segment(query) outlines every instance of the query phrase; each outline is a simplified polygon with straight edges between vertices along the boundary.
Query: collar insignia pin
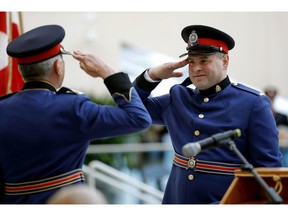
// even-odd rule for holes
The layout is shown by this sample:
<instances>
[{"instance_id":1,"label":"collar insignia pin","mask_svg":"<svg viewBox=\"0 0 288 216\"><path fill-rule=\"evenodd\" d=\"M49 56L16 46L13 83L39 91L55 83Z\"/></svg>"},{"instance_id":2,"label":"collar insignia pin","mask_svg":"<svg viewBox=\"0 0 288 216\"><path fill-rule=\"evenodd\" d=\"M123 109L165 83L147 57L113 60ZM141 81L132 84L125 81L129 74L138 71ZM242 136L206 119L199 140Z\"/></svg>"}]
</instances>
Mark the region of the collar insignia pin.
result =
<instances>
[{"instance_id":1,"label":"collar insignia pin","mask_svg":"<svg viewBox=\"0 0 288 216\"><path fill-rule=\"evenodd\" d=\"M215 90L216 92L220 92L222 90L220 86L218 85L216 85Z\"/></svg>"}]
</instances>

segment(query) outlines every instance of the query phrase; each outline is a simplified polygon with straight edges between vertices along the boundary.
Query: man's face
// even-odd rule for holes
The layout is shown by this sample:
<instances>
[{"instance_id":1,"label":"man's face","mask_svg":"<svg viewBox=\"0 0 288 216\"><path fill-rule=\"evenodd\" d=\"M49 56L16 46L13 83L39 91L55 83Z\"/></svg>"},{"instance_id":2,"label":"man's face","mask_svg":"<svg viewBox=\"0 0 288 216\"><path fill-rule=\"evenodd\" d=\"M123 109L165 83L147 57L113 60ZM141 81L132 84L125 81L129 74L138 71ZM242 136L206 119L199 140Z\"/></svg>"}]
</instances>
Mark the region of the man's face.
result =
<instances>
[{"instance_id":1,"label":"man's face","mask_svg":"<svg viewBox=\"0 0 288 216\"><path fill-rule=\"evenodd\" d=\"M192 82L198 89L203 90L207 89L223 80L226 76L227 74L227 67L229 62L229 58L227 54L224 54L217 52L210 54L195 54L189 55L188 59L189 61L189 76Z\"/></svg>"}]
</instances>

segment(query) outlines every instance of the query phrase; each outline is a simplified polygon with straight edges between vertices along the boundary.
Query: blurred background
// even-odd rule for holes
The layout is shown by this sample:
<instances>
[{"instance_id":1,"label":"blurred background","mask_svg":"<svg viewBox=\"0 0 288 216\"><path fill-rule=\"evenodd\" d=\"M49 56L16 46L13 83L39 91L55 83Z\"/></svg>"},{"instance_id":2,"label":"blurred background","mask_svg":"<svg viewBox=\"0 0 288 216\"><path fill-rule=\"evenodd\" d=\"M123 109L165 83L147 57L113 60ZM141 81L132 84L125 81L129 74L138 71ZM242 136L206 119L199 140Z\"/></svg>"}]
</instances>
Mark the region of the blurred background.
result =
<instances>
[{"instance_id":1,"label":"blurred background","mask_svg":"<svg viewBox=\"0 0 288 216\"><path fill-rule=\"evenodd\" d=\"M91 53L99 56L107 63L117 70L129 73L132 80L147 68L156 65L169 61L176 61L181 54L185 52L186 45L181 37L181 31L186 25L198 24L209 25L220 29L231 35L237 41L234 49L230 51L230 64L228 73L231 79L262 90L267 86L276 86L279 93L275 106L281 111L288 114L288 87L287 82L288 76L286 64L288 45L286 41L288 37L288 12L283 12L23 12L23 30L27 31L38 26L48 24L59 24L65 28L66 36L62 44L69 51L78 50ZM65 56L67 75L63 83L67 86L93 95L102 96L108 93L101 80L91 78L81 71L76 61L70 56ZM161 94L168 91L170 86L181 81L181 79L164 81L154 94Z\"/></svg>"}]
</instances>

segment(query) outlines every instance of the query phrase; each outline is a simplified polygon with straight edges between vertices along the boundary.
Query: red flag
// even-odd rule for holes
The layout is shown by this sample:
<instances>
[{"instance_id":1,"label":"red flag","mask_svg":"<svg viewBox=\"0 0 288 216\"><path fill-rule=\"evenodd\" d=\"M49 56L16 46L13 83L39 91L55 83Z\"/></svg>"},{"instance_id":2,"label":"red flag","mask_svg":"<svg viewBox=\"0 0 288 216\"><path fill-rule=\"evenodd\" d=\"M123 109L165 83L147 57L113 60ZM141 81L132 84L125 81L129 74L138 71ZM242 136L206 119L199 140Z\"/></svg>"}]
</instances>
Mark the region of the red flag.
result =
<instances>
[{"instance_id":1,"label":"red flag","mask_svg":"<svg viewBox=\"0 0 288 216\"><path fill-rule=\"evenodd\" d=\"M8 84L8 79L9 75L8 70L8 57L6 53L6 48L8 43L7 24L7 13L5 12L0 12L0 96L7 94Z\"/></svg>"},{"instance_id":2,"label":"red flag","mask_svg":"<svg viewBox=\"0 0 288 216\"><path fill-rule=\"evenodd\" d=\"M9 63L9 58L6 52L6 48L9 40L13 40L20 35L19 26L19 17L18 13L14 12L10 12L11 17L8 12L0 12L0 69L0 96L4 95L9 93L18 91L22 89L24 82L18 69L18 65L14 57Z\"/></svg>"},{"instance_id":3,"label":"red flag","mask_svg":"<svg viewBox=\"0 0 288 216\"><path fill-rule=\"evenodd\" d=\"M18 69L18 65L16 59L14 58L12 58L12 68L11 74L12 72L12 77L11 81L10 90L11 92L15 92L21 90L23 86L24 82L20 73ZM20 29L19 31L20 24L20 20L19 13L15 12L9 12L12 13L12 17L11 24L12 24L10 32L11 36L11 41L20 35Z\"/></svg>"}]
</instances>

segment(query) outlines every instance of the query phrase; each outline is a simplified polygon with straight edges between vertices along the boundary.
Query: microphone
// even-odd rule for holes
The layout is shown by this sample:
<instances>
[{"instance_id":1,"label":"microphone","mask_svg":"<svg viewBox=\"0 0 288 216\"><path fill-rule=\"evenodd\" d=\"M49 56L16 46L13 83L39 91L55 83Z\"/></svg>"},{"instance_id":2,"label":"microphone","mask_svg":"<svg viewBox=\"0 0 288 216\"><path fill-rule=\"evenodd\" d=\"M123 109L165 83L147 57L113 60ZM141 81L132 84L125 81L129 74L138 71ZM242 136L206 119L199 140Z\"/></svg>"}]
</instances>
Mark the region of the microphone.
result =
<instances>
[{"instance_id":1,"label":"microphone","mask_svg":"<svg viewBox=\"0 0 288 216\"><path fill-rule=\"evenodd\" d=\"M225 141L228 139L233 139L237 138L241 136L241 130L239 129L234 129L236 130L231 130L221 133L215 134L208 138L201 140L200 141L186 144L182 147L182 151L184 155L188 157L195 156L203 150L213 147L220 146L226 144L224 141Z\"/></svg>"}]
</instances>

